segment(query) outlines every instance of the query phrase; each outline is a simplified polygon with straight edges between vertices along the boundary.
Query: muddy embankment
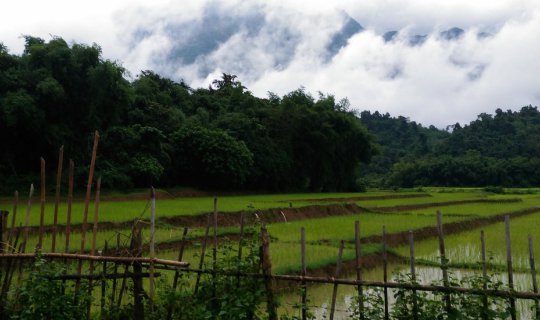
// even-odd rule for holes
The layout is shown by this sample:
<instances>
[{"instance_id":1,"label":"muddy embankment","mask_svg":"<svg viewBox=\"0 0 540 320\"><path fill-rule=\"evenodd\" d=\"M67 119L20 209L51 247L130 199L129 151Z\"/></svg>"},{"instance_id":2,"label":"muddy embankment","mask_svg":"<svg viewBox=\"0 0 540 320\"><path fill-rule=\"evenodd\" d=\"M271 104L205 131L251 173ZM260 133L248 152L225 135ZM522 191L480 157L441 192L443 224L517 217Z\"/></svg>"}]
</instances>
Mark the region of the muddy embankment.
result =
<instances>
[{"instance_id":1,"label":"muddy embankment","mask_svg":"<svg viewBox=\"0 0 540 320\"><path fill-rule=\"evenodd\" d=\"M391 213L453 205L480 203L509 203L522 201L519 199L504 199L500 200L480 199L475 199L471 200L463 200L407 205L402 205L387 207L374 207L368 208L362 207L353 202L336 204L319 205L319 204L294 208L277 208L253 211L217 212L217 218L218 226L224 227L239 226L240 222L240 218L243 214L246 223L252 223L258 221L266 223L274 223L295 221L309 219L351 215L367 212L386 213ZM185 216L171 216L158 218L157 223L162 223L172 225L178 227L188 227L193 228L207 226L208 216L213 213L200 213L200 214ZM103 231L110 230L131 228L133 221L115 222L102 221L98 223L98 230ZM80 232L82 229L82 223L71 224L71 232ZM39 226L32 226L28 228L30 234L35 235L39 233ZM49 233L53 231L53 225L45 225L43 229L45 233ZM57 232L63 233L67 226L60 224L57 227ZM24 230L24 227L14 228L17 230ZM90 223L88 229L91 229Z\"/></svg>"}]
</instances>

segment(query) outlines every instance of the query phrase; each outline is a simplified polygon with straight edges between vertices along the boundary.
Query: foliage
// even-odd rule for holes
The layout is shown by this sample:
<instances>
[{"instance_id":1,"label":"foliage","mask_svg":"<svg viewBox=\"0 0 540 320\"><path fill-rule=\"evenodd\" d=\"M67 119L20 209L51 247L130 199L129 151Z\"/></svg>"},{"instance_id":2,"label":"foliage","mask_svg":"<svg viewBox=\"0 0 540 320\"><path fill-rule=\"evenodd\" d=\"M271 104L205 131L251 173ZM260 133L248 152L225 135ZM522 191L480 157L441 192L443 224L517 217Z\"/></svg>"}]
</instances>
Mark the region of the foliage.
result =
<instances>
[{"instance_id":1,"label":"foliage","mask_svg":"<svg viewBox=\"0 0 540 320\"><path fill-rule=\"evenodd\" d=\"M82 185L91 148L93 131L99 130L102 136L96 172L103 176L104 186L116 188L148 187L151 183L166 186L192 185L209 189L304 190L356 190L357 169L360 162L368 162L374 151L372 140L354 113L347 110L345 102L335 102L333 97L321 95L317 100L301 89L280 97L265 99L256 97L233 75L224 74L207 88L191 89L184 83L165 78L149 70L143 71L131 82L127 81L125 70L117 63L103 59L99 45L68 44L57 36L48 41L27 35L25 49L21 56L9 54L4 47L0 48L0 132L1 138L0 176L17 176L19 182L39 174L40 155L54 164L59 146L65 145L65 152L81 169L76 170L76 186ZM0 192L24 189L25 185L3 181ZM53 174L53 166L47 165L48 174Z\"/></svg>"},{"instance_id":2,"label":"foliage","mask_svg":"<svg viewBox=\"0 0 540 320\"><path fill-rule=\"evenodd\" d=\"M158 296L155 303L153 312L148 310L147 319L165 319L169 309L173 311L173 319L187 320L196 319L219 319L223 320L244 319L264 319L259 309L264 293L264 287L260 278L233 276L237 273L256 273L259 268L259 250L258 233L253 230L249 230L245 233L252 236L243 242L243 250L244 256L239 261L237 248L234 248L230 245L220 245L217 252L217 261L215 266L212 262L212 253L207 255L205 270L216 270L216 274L202 274L197 290L194 291L193 284L184 272L180 274L178 291L174 291L164 280L158 288Z\"/></svg>"},{"instance_id":3,"label":"foliage","mask_svg":"<svg viewBox=\"0 0 540 320\"><path fill-rule=\"evenodd\" d=\"M34 262L29 272L28 278L22 282L21 286L15 288L9 295L10 299L7 302L7 312L9 319L32 320L45 319L50 320L59 319L82 319L86 313L87 303L90 303L91 298L86 281L82 283L77 293L75 293L73 288L65 288L61 281L53 280L64 273L64 268L60 265L48 262L38 256Z\"/></svg>"},{"instance_id":4,"label":"foliage","mask_svg":"<svg viewBox=\"0 0 540 320\"><path fill-rule=\"evenodd\" d=\"M440 319L467 320L474 320L483 318L490 319L506 319L510 316L507 305L507 299L460 293L447 294L440 291L429 292L407 288L397 288L392 290L395 298L390 315L390 319L400 320L411 319L427 320ZM449 274L449 286L483 290L484 285L490 290L505 290L503 283L494 279L493 275L486 277L476 274L458 279ZM366 319L384 319L384 302L382 294L383 288L368 289L363 296L363 314ZM360 317L360 310L359 297L356 295L349 309L349 316L356 319ZM399 273L395 275L395 282L403 284L419 284L413 280L411 274ZM451 301L451 308L449 313L445 306L445 299L448 295ZM438 280L433 285L442 285Z\"/></svg>"}]
</instances>

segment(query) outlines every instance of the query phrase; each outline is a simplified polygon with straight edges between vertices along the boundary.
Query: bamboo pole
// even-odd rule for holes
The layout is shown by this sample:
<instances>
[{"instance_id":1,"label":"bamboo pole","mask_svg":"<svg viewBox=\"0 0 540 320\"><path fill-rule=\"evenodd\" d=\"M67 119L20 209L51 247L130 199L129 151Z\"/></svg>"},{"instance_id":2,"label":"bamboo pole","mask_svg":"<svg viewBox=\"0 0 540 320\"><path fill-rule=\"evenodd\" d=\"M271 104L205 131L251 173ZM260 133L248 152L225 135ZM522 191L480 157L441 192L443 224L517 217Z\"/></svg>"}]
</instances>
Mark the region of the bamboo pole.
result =
<instances>
[{"instance_id":1,"label":"bamboo pole","mask_svg":"<svg viewBox=\"0 0 540 320\"><path fill-rule=\"evenodd\" d=\"M31 183L28 199L26 211L25 222L24 234L22 246L22 252L25 252L26 246L28 240L30 227L30 219L32 203L33 196L34 192L34 187Z\"/></svg>"},{"instance_id":2,"label":"bamboo pole","mask_svg":"<svg viewBox=\"0 0 540 320\"><path fill-rule=\"evenodd\" d=\"M58 213L60 198L61 186L61 182L63 166L63 157L64 147L63 145L60 147L59 154L57 172L56 179L55 198L54 213L52 233L52 237L51 252L55 252L56 246L57 227L58 219Z\"/></svg>"},{"instance_id":3,"label":"bamboo pole","mask_svg":"<svg viewBox=\"0 0 540 320\"><path fill-rule=\"evenodd\" d=\"M111 292L112 290L111 299L111 308L114 304L115 298L116 297L117 283L117 279L115 278L114 277ZM116 246L115 255L118 256L120 255L120 233L116 233ZM114 266L113 273L116 274L118 273L118 263L116 262L115 261Z\"/></svg>"},{"instance_id":4,"label":"bamboo pole","mask_svg":"<svg viewBox=\"0 0 540 320\"><path fill-rule=\"evenodd\" d=\"M415 261L415 254L414 239L414 235L412 230L410 230L409 233L410 258L410 262L411 282L414 284L418 283L417 282L416 276ZM413 298L412 296L413 302L413 319L416 320L418 319L418 308L417 293L415 289L412 290Z\"/></svg>"},{"instance_id":5,"label":"bamboo pole","mask_svg":"<svg viewBox=\"0 0 540 320\"><path fill-rule=\"evenodd\" d=\"M105 307L106 293L106 286L107 266L107 261L103 261L102 264L101 285L101 297L100 306L101 314L103 314L103 311ZM108 243L106 240L103 252L101 252L101 256L102 254L107 252L108 248Z\"/></svg>"},{"instance_id":6,"label":"bamboo pole","mask_svg":"<svg viewBox=\"0 0 540 320\"><path fill-rule=\"evenodd\" d=\"M339 248L337 260L336 264L336 268L334 278L338 279L340 277L341 273L342 258L344 246L344 242L345 241L341 240ZM331 307L329 319L332 320L334 319L335 309L337 297L338 285L337 283L334 283L332 297L331 303Z\"/></svg>"},{"instance_id":7,"label":"bamboo pole","mask_svg":"<svg viewBox=\"0 0 540 320\"><path fill-rule=\"evenodd\" d=\"M301 274L304 278L306 275L306 271L305 252L306 246L305 233L305 229L303 226L300 230L301 256ZM307 320L307 309L308 311L307 302L307 286L305 281L302 281L301 286L301 314L302 320Z\"/></svg>"},{"instance_id":8,"label":"bamboo pole","mask_svg":"<svg viewBox=\"0 0 540 320\"><path fill-rule=\"evenodd\" d=\"M76 260L100 262L106 261L108 262L129 263L127 264L136 263L146 263L148 264L152 262L157 265L163 265L183 268L189 266L189 262L182 262L157 258L141 257L126 257L90 255L89 254L67 253L39 253L40 256L45 259L61 259ZM7 259L18 259L22 260L35 259L37 253L9 253L5 254L0 254L0 260Z\"/></svg>"},{"instance_id":9,"label":"bamboo pole","mask_svg":"<svg viewBox=\"0 0 540 320\"><path fill-rule=\"evenodd\" d=\"M8 239L7 241L10 246L12 245L12 241L16 231L15 232L15 227L16 217L19 199L19 192L15 190L14 194L13 209L11 220L10 231L8 235Z\"/></svg>"},{"instance_id":10,"label":"bamboo pole","mask_svg":"<svg viewBox=\"0 0 540 320\"><path fill-rule=\"evenodd\" d=\"M40 250L42 249L44 229L44 217L46 198L46 180L45 165L46 167L45 161L42 157L40 160L41 168L41 174L40 197L40 216L39 235L38 240L37 249Z\"/></svg>"},{"instance_id":11,"label":"bamboo pole","mask_svg":"<svg viewBox=\"0 0 540 320\"><path fill-rule=\"evenodd\" d=\"M531 274L531 279L533 287L533 291L534 293L538 293L538 287L536 274L535 259L533 245L533 240L531 235L529 233L528 238L529 260L530 264ZM535 317L537 320L540 319L540 304L538 299L534 299L535 309Z\"/></svg>"},{"instance_id":12,"label":"bamboo pole","mask_svg":"<svg viewBox=\"0 0 540 320\"><path fill-rule=\"evenodd\" d=\"M386 283L388 282L388 266L387 247L386 232L386 228L387 227L383 226L382 238L383 242L383 282ZM389 315L388 294L388 288L384 286L383 290L384 294L384 316L385 320L389 320Z\"/></svg>"},{"instance_id":13,"label":"bamboo pole","mask_svg":"<svg viewBox=\"0 0 540 320\"><path fill-rule=\"evenodd\" d=\"M67 214L65 234L65 247L64 252L69 253L70 240L71 226L72 206L73 200L74 178L74 163L70 158L69 165L69 181L68 186L67 209Z\"/></svg>"},{"instance_id":14,"label":"bamboo pole","mask_svg":"<svg viewBox=\"0 0 540 320\"><path fill-rule=\"evenodd\" d=\"M240 229L239 236L238 253L238 257L237 255L238 261L238 271L240 274L242 263L243 244L244 230L244 214L245 213L241 212L240 217ZM237 277L237 285L240 285L240 277Z\"/></svg>"},{"instance_id":15,"label":"bamboo pole","mask_svg":"<svg viewBox=\"0 0 540 320\"><path fill-rule=\"evenodd\" d=\"M481 230L480 234L481 246L481 261L482 267L483 289L487 291L487 285L489 280L487 274L486 250L485 241L485 237L484 230ZM483 320L488 320L489 316L488 313L489 307L487 294L482 297L483 308L482 312L482 316Z\"/></svg>"},{"instance_id":16,"label":"bamboo pole","mask_svg":"<svg viewBox=\"0 0 540 320\"><path fill-rule=\"evenodd\" d=\"M505 229L506 251L507 257L508 279L508 285L510 290L514 290L513 276L512 257L511 251L510 228L510 224L509 217L507 214L505 217ZM509 301L510 307L510 311L512 320L516 320L517 319L515 302L514 298L510 297Z\"/></svg>"},{"instance_id":17,"label":"bamboo pole","mask_svg":"<svg viewBox=\"0 0 540 320\"><path fill-rule=\"evenodd\" d=\"M443 278L443 285L447 288L449 284L447 261L445 251L444 235L443 228L442 219L442 215L440 211L437 211L437 227L439 242L439 247L441 263L441 267ZM446 309L448 316L452 312L450 295L446 294L444 298Z\"/></svg>"},{"instance_id":18,"label":"bamboo pole","mask_svg":"<svg viewBox=\"0 0 540 320\"><path fill-rule=\"evenodd\" d=\"M207 242L209 233L210 225L210 215L208 215L207 218L207 224L205 232L204 240L203 241L200 259L199 264L199 269L202 269L203 267L205 257ZM196 294L198 291L199 284L200 282L201 274L198 274L196 280L194 291Z\"/></svg>"},{"instance_id":19,"label":"bamboo pole","mask_svg":"<svg viewBox=\"0 0 540 320\"><path fill-rule=\"evenodd\" d=\"M343 285L350 285L354 286L361 285L367 287L372 287L396 289L399 288L409 290L414 289L420 291L432 292L479 295L480 296L485 294L489 296L504 298L512 297L516 299L524 299L531 300L540 299L540 293L528 292L521 292L506 290L497 290L489 289L485 291L481 288L453 287L449 287L434 285L423 285L419 284L388 282L364 280L360 281L353 279L337 279L333 277L315 277L309 276L303 277L299 275L266 275L255 273L246 273L241 275L242 276L257 278L267 278L275 280L290 281L300 282L304 280L311 283L336 284ZM184 268L182 272L205 273L207 274L213 272L210 270L205 270ZM237 276L237 272L219 272L220 275Z\"/></svg>"},{"instance_id":20,"label":"bamboo pole","mask_svg":"<svg viewBox=\"0 0 540 320\"><path fill-rule=\"evenodd\" d=\"M155 189L151 186L151 210L150 233L150 258L155 258L155 231L156 209L156 198ZM149 300L150 306L150 310L153 311L154 309L154 303L155 285L154 272L155 272L153 262L150 265L150 276L149 281L150 293Z\"/></svg>"},{"instance_id":21,"label":"bamboo pole","mask_svg":"<svg viewBox=\"0 0 540 320\"><path fill-rule=\"evenodd\" d=\"M261 253L262 275L264 276L265 288L267 300L267 308L269 320L277 320L277 315L276 306L274 298L272 280L272 265L271 261L269 248L270 240L266 226L263 224L261 227Z\"/></svg>"},{"instance_id":22,"label":"bamboo pole","mask_svg":"<svg viewBox=\"0 0 540 320\"><path fill-rule=\"evenodd\" d=\"M360 225L359 221L355 221L355 252L356 258L355 262L356 272L356 279L361 282L362 279L361 256L360 229ZM359 315L360 320L364 320L364 312L363 293L363 289L361 285L358 285L357 288L358 295Z\"/></svg>"},{"instance_id":23,"label":"bamboo pole","mask_svg":"<svg viewBox=\"0 0 540 320\"><path fill-rule=\"evenodd\" d=\"M89 171L86 189L86 193L84 206L82 227L81 236L81 240L80 253L84 252L86 241L86 234L88 226L87 227L88 218L88 214L91 192L96 160L98 143L99 141L99 135L98 131L95 131L94 138L93 146ZM79 265L79 274L81 271L82 265Z\"/></svg>"},{"instance_id":24,"label":"bamboo pole","mask_svg":"<svg viewBox=\"0 0 540 320\"><path fill-rule=\"evenodd\" d=\"M96 243L98 228L99 210L100 200L101 178L102 177L99 177L96 184L96 190L94 208L94 214L92 234L91 251L91 255L95 255L96 253Z\"/></svg>"}]
</instances>

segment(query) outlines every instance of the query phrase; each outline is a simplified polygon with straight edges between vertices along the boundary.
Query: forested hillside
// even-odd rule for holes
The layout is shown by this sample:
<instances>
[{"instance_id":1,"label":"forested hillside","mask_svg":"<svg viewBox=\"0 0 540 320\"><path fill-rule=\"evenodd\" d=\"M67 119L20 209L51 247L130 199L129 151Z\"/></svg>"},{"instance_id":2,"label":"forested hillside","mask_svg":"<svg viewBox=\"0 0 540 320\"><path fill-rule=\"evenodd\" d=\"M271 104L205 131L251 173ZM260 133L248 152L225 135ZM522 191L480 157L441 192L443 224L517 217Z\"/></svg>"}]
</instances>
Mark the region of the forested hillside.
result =
<instances>
[{"instance_id":1,"label":"forested hillside","mask_svg":"<svg viewBox=\"0 0 540 320\"><path fill-rule=\"evenodd\" d=\"M388 115L372 114L364 111L361 115L362 121L377 138L379 143L383 146L381 154L376 156L370 165L362 168L364 180L370 185L411 187L416 186L486 186L525 187L540 186L540 113L536 107L527 106L518 111L503 111L497 108L494 115L484 113L479 115L477 119L466 125L455 124L446 131L439 130L433 127L425 128L402 117L393 118Z\"/></svg>"},{"instance_id":2,"label":"forested hillside","mask_svg":"<svg viewBox=\"0 0 540 320\"><path fill-rule=\"evenodd\" d=\"M347 100L336 101L333 96L321 94L315 98L300 88L281 97L269 92L267 98L257 98L233 75L224 74L206 88L191 88L183 82L175 82L148 70L130 77L119 63L103 59L99 45L69 44L59 37L47 42L27 35L24 53L20 55L10 54L7 48L0 45L0 159L1 192L26 188L29 183L38 181L39 157L47 159L47 170L50 177L54 174L59 146L64 145L66 155L75 161L79 187L83 186L94 130L101 132L97 173L102 176L105 187L115 188L188 186L216 190L291 191L331 191L360 190L365 187L462 186L540 186L540 114L536 107L528 106L516 112L497 109L494 115L482 114L468 125L455 124L444 130L419 124L404 117L367 111L353 112Z\"/></svg>"},{"instance_id":3,"label":"forested hillside","mask_svg":"<svg viewBox=\"0 0 540 320\"><path fill-rule=\"evenodd\" d=\"M127 79L125 70L116 63L102 58L100 47L96 45L68 44L60 37L49 41L27 36L23 55L11 55L5 47L0 47L0 172L3 191L26 187L37 180L40 156L48 160L47 170L52 175L56 165L58 148L64 144L66 154L75 161L81 187L89 159L93 131L98 129L101 134L97 174L102 176L104 186L118 188L146 187L152 184L159 186L192 186L208 189L283 191L294 190L324 191L337 190L357 190L357 170L360 161L367 162L375 152L371 137L353 112L349 111L346 101L336 102L332 96L322 95L314 98L300 89L281 97L271 93L267 99L255 98L234 76L225 74L206 88L195 89L162 77L150 71L143 71L132 81Z\"/></svg>"}]
</instances>

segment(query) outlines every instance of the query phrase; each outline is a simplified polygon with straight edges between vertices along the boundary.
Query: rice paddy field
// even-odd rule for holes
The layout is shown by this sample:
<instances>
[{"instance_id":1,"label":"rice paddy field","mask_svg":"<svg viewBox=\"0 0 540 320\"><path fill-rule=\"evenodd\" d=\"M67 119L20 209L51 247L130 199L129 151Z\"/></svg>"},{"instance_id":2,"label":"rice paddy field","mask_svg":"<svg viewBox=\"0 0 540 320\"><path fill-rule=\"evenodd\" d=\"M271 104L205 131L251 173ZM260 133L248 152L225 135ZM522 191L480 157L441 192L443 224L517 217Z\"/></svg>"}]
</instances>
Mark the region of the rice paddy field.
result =
<instances>
[{"instance_id":1,"label":"rice paddy field","mask_svg":"<svg viewBox=\"0 0 540 320\"><path fill-rule=\"evenodd\" d=\"M345 240L343 256L345 274L352 277L354 270L349 262L355 259L355 222L359 221L363 259L369 262L370 268L363 270L366 280L380 280L382 276L380 258L382 250L381 235L384 226L388 237L387 247L392 259L392 270L406 270L409 250L406 234L411 230L416 238L415 247L417 264L427 279L436 278L440 270L435 266L439 261L438 241L435 231L437 210L443 214L447 259L459 274L477 269L480 258L480 230L484 230L489 261L493 271L505 268L506 258L503 216L509 215L513 259L516 272L526 277L529 267L528 235L536 241L540 238L540 189L508 189L505 194L487 193L477 188L461 189L425 188L421 190L373 191L362 193L239 195L218 197L218 210L220 218L216 232L221 246L237 247L240 228L237 222L241 212L250 226L258 219L266 225L271 239L270 248L273 274L298 274L300 270L300 229L304 227L306 238L306 263L309 275L332 275L336 260L340 241ZM183 260L197 268L205 238L207 217L213 210L214 197L175 197L163 191L158 194L156 206L157 220L155 238L158 258L177 259L183 228L188 227L188 241ZM143 237L145 251L150 240L148 220L150 216L148 195L143 194L104 196L99 204L99 227L95 238L101 251L107 241L109 248L115 248L118 238L121 247L128 247L133 219L144 219ZM67 215L66 199L62 199L58 212L59 222L56 251L78 252L81 245L80 225L83 220L84 203L80 198L75 201L72 208L73 231L71 235L69 247L65 247L64 227ZM40 201L35 196L29 211L27 204L29 200L19 196L15 225L23 227L28 213L30 222L28 248L34 248L37 242L37 227L40 221ZM331 290L326 285L313 285L309 290L311 303L322 308L318 313L324 314L324 306L328 304ZM53 197L49 196L45 205L44 225L49 232L44 234L43 251L50 251L52 236L50 232L54 209ZM90 202L85 250L90 250L94 204ZM339 307L346 310L353 289L341 286ZM2 198L0 202L0 210L10 211L8 221L11 225L13 199ZM288 301L295 299L291 293L283 293L282 298L285 313L295 311L286 307ZM540 242L535 242L534 253L540 258ZM211 248L213 231L210 227L207 243ZM523 290L530 290L529 282L523 281ZM248 237L252 228L259 228L249 226L246 231Z\"/></svg>"}]
</instances>

